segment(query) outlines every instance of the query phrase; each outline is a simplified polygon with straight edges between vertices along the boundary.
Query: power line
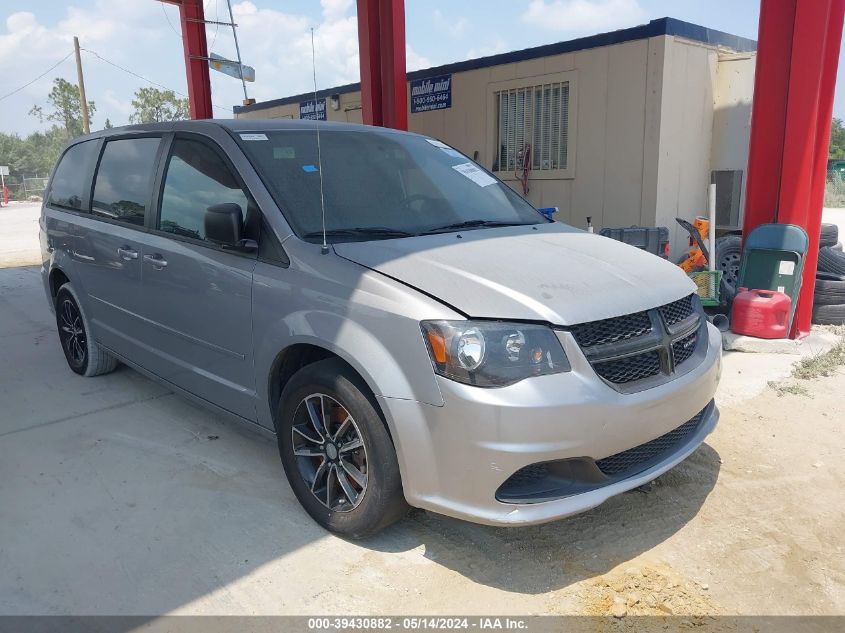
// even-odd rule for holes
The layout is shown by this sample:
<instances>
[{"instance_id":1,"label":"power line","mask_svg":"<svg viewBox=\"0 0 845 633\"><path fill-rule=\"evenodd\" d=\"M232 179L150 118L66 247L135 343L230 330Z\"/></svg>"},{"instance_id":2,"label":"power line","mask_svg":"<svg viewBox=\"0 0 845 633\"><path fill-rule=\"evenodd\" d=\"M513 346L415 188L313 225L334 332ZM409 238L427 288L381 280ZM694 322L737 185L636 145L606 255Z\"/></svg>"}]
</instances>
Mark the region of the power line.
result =
<instances>
[{"instance_id":1,"label":"power line","mask_svg":"<svg viewBox=\"0 0 845 633\"><path fill-rule=\"evenodd\" d=\"M187 98L187 95L164 85L153 81L135 72L117 64L103 57L94 51L81 47L82 50L93 55L100 60L120 70L146 82L150 84L166 90L169 90L182 97ZM213 104L211 105L216 108L230 112L234 111L230 108Z\"/></svg>"},{"instance_id":2,"label":"power line","mask_svg":"<svg viewBox=\"0 0 845 633\"><path fill-rule=\"evenodd\" d=\"M56 68L65 61L72 55L73 55L73 51L67 54L67 55L41 74L35 78L16 89L0 97L0 101L1 101L19 92L37 81L42 78Z\"/></svg>"}]
</instances>

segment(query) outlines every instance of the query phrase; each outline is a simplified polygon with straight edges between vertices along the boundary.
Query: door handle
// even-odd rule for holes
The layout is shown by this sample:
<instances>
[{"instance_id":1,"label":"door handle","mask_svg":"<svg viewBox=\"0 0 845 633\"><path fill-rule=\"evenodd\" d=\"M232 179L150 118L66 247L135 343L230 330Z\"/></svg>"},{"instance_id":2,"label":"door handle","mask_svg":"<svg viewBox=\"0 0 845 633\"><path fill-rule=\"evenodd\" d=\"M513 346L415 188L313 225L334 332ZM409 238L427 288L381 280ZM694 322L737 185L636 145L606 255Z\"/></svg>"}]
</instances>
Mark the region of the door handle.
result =
<instances>
[{"instance_id":1,"label":"door handle","mask_svg":"<svg viewBox=\"0 0 845 633\"><path fill-rule=\"evenodd\" d=\"M122 246L117 249L117 253L122 259L127 260L134 260L138 258L138 252L134 250L128 246Z\"/></svg>"},{"instance_id":2,"label":"door handle","mask_svg":"<svg viewBox=\"0 0 845 633\"><path fill-rule=\"evenodd\" d=\"M151 264L154 268L159 269L166 267L168 263L160 254L148 255L145 254L142 259L147 263Z\"/></svg>"}]
</instances>

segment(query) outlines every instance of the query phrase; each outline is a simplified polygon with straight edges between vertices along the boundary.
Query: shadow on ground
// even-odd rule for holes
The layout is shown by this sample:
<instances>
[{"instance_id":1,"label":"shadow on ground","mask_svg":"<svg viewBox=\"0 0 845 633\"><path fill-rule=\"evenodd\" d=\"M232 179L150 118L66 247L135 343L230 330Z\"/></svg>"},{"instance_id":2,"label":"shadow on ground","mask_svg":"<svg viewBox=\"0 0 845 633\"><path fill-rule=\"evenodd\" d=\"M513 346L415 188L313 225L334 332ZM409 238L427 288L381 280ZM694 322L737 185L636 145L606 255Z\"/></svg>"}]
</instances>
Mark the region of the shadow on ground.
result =
<instances>
[{"instance_id":1,"label":"shadow on ground","mask_svg":"<svg viewBox=\"0 0 845 633\"><path fill-rule=\"evenodd\" d=\"M406 551L424 545L426 557L478 583L513 592L536 594L555 590L602 573L649 550L677 532L696 515L717 481L720 465L719 453L705 443L682 464L658 478L649 492L636 490L623 494L588 512L545 525L515 528L499 528L476 525L421 511L414 511L406 520L385 533L367 541L366 546L382 552Z\"/></svg>"}]
</instances>

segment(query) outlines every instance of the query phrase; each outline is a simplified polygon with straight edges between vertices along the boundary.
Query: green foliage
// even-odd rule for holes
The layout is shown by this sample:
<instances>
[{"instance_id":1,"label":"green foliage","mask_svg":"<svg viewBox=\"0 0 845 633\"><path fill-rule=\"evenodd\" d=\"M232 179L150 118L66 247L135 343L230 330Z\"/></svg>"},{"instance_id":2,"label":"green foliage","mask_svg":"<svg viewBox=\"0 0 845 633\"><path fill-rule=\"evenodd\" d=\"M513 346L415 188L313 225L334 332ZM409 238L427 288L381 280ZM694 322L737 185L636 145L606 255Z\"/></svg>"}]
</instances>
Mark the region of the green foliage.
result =
<instances>
[{"instance_id":1,"label":"green foliage","mask_svg":"<svg viewBox=\"0 0 845 633\"><path fill-rule=\"evenodd\" d=\"M63 128L68 138L72 138L83 134L83 126L81 110L81 103L78 86L62 78L56 78L53 83L53 87L48 97L50 108L46 111L40 106L33 106L29 113L37 118L42 122L47 121L55 123ZM89 121L93 121L93 117L96 110L94 102L88 102Z\"/></svg>"},{"instance_id":2,"label":"green foliage","mask_svg":"<svg viewBox=\"0 0 845 633\"><path fill-rule=\"evenodd\" d=\"M181 120L189 118L188 100L180 98L171 90L162 90L152 87L144 87L137 90L132 101L134 112L130 116L130 123L147 123Z\"/></svg>"},{"instance_id":3,"label":"green foliage","mask_svg":"<svg viewBox=\"0 0 845 633\"><path fill-rule=\"evenodd\" d=\"M832 124L829 153L829 159L845 159L845 127L842 120L838 118L834 118Z\"/></svg>"}]
</instances>

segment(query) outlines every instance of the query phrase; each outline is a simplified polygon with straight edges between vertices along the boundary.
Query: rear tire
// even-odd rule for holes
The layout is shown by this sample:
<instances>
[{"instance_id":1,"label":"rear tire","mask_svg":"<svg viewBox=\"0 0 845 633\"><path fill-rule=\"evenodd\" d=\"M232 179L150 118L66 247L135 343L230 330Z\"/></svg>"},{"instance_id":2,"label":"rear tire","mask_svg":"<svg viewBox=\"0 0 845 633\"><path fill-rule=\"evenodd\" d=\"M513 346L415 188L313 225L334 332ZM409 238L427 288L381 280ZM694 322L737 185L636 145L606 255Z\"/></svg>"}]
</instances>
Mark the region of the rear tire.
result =
<instances>
[{"instance_id":1,"label":"rear tire","mask_svg":"<svg viewBox=\"0 0 845 633\"><path fill-rule=\"evenodd\" d=\"M816 276L814 298L814 305L830 305L845 304L845 275L818 271Z\"/></svg>"},{"instance_id":2,"label":"rear tire","mask_svg":"<svg viewBox=\"0 0 845 633\"><path fill-rule=\"evenodd\" d=\"M836 224L826 223L821 223L820 242L820 247L832 247L836 245L838 241L838 227Z\"/></svg>"},{"instance_id":3,"label":"rear tire","mask_svg":"<svg viewBox=\"0 0 845 633\"><path fill-rule=\"evenodd\" d=\"M812 322L816 324L825 325L845 325L845 304L837 305L818 305L813 308Z\"/></svg>"},{"instance_id":4,"label":"rear tire","mask_svg":"<svg viewBox=\"0 0 845 633\"><path fill-rule=\"evenodd\" d=\"M341 536L356 539L373 535L403 517L409 509L404 497L395 448L374 398L361 378L341 359L331 358L308 365L297 372L284 387L275 421L280 456L289 482L298 500L311 517L324 528Z\"/></svg>"},{"instance_id":5,"label":"rear tire","mask_svg":"<svg viewBox=\"0 0 845 633\"><path fill-rule=\"evenodd\" d=\"M69 367L74 372L87 378L108 373L114 370L118 364L117 359L103 349L92 337L89 322L82 308L75 290L70 283L64 283L56 294L55 310L59 339Z\"/></svg>"},{"instance_id":6,"label":"rear tire","mask_svg":"<svg viewBox=\"0 0 845 633\"><path fill-rule=\"evenodd\" d=\"M839 274L845 274L845 254L841 251L836 250L830 247L824 247L819 250L818 269L822 271Z\"/></svg>"}]
</instances>

